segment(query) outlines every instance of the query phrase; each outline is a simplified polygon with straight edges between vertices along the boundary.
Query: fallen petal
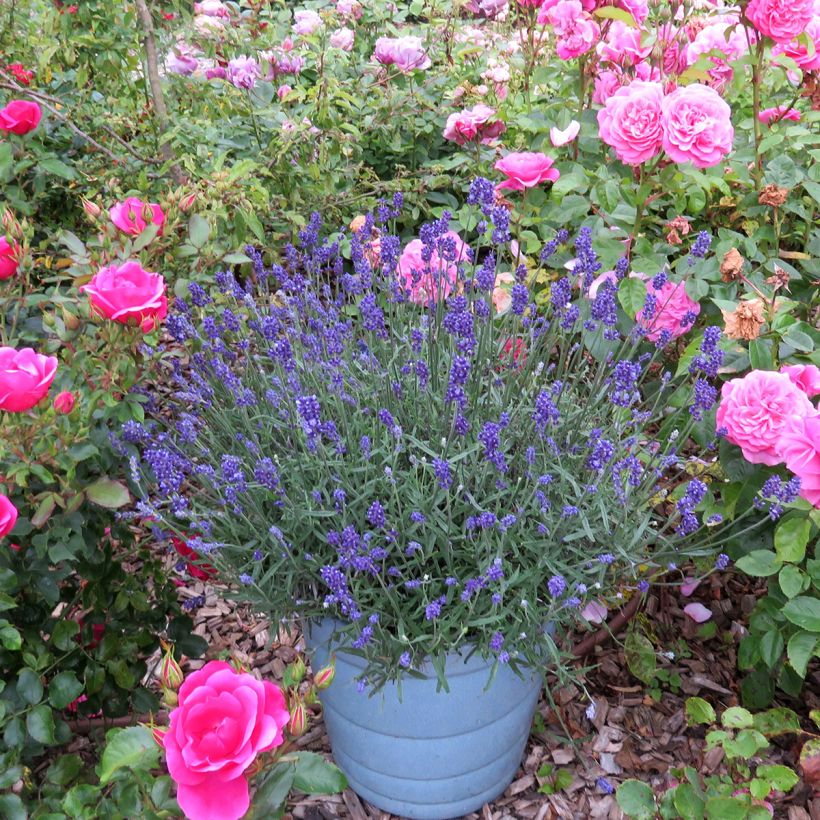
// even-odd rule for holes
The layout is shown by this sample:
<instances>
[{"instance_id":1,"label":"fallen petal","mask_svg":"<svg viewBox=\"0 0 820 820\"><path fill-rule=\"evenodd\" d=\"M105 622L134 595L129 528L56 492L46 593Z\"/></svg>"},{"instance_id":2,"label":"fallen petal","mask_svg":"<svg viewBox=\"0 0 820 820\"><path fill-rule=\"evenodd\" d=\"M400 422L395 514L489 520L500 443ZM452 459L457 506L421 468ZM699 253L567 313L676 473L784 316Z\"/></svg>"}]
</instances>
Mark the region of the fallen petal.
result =
<instances>
[{"instance_id":1,"label":"fallen petal","mask_svg":"<svg viewBox=\"0 0 820 820\"><path fill-rule=\"evenodd\" d=\"M687 616L697 623L703 623L709 620L712 616L711 610L699 603L693 603L686 606L683 611Z\"/></svg>"}]
</instances>

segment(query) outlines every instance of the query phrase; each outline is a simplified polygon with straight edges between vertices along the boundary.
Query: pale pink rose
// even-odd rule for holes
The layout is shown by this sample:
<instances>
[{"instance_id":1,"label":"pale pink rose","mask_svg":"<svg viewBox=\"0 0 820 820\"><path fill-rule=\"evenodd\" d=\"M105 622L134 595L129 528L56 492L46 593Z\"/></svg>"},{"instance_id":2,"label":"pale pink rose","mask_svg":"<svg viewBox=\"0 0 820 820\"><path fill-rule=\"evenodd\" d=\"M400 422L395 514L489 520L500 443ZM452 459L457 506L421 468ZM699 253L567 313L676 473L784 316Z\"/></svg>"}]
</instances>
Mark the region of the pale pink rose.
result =
<instances>
[{"instance_id":1,"label":"pale pink rose","mask_svg":"<svg viewBox=\"0 0 820 820\"><path fill-rule=\"evenodd\" d=\"M230 18L230 9L220 0L202 0L202 2L194 2L194 13L215 17Z\"/></svg>"},{"instance_id":2,"label":"pale pink rose","mask_svg":"<svg viewBox=\"0 0 820 820\"><path fill-rule=\"evenodd\" d=\"M696 83L678 88L664 98L662 104L663 148L674 162L691 162L698 168L702 169L716 165L732 150L734 132L731 122L731 109L715 90L702 84Z\"/></svg>"},{"instance_id":3,"label":"pale pink rose","mask_svg":"<svg viewBox=\"0 0 820 820\"><path fill-rule=\"evenodd\" d=\"M478 141L484 144L489 144L507 129L504 123L497 118L495 109L483 104L477 104L473 108L453 113L448 118L443 133L445 139L455 142L459 145L464 145L469 142Z\"/></svg>"},{"instance_id":4,"label":"pale pink rose","mask_svg":"<svg viewBox=\"0 0 820 820\"><path fill-rule=\"evenodd\" d=\"M277 95L281 102L283 100L292 92L292 86L284 84L277 88Z\"/></svg>"},{"instance_id":5,"label":"pale pink rose","mask_svg":"<svg viewBox=\"0 0 820 820\"><path fill-rule=\"evenodd\" d=\"M7 240L5 235L0 234L0 280L8 279L12 277L17 273L19 266L20 247L16 242L12 246Z\"/></svg>"},{"instance_id":6,"label":"pale pink rose","mask_svg":"<svg viewBox=\"0 0 820 820\"><path fill-rule=\"evenodd\" d=\"M501 272L496 275L492 296L492 300L496 313L500 315L506 313L512 305L511 288L515 282L515 278L513 274L509 272Z\"/></svg>"},{"instance_id":7,"label":"pale pink rose","mask_svg":"<svg viewBox=\"0 0 820 820\"><path fill-rule=\"evenodd\" d=\"M645 318L645 312L643 308L636 314L636 322L646 328L646 337L652 341L669 340L679 337L690 329L694 319L700 312L700 305L689 297L686 291L684 282L674 283L668 281L658 290L650 279L647 283L647 293L654 296L657 301L655 309L651 316Z\"/></svg>"},{"instance_id":8,"label":"pale pink rose","mask_svg":"<svg viewBox=\"0 0 820 820\"><path fill-rule=\"evenodd\" d=\"M556 52L560 59L573 59L586 53L592 49L598 41L600 34L599 26L591 16L584 11L580 0L561 0L550 8L547 17L556 37Z\"/></svg>"},{"instance_id":9,"label":"pale pink rose","mask_svg":"<svg viewBox=\"0 0 820 820\"><path fill-rule=\"evenodd\" d=\"M16 508L9 498L4 495L0 495L0 538L4 537L12 531L16 523L18 516L18 512Z\"/></svg>"},{"instance_id":10,"label":"pale pink rose","mask_svg":"<svg viewBox=\"0 0 820 820\"><path fill-rule=\"evenodd\" d=\"M787 44L805 31L814 14L814 0L751 0L746 8L746 16L760 33L769 37L777 43Z\"/></svg>"},{"instance_id":11,"label":"pale pink rose","mask_svg":"<svg viewBox=\"0 0 820 820\"><path fill-rule=\"evenodd\" d=\"M133 236L137 236L143 232L149 223L146 220L146 213L151 212L150 223L159 226L158 234L161 234L163 225L165 221L165 216L160 206L155 203L146 203L136 197L130 197L122 202L116 204L109 209L109 216L112 222L121 232Z\"/></svg>"},{"instance_id":12,"label":"pale pink rose","mask_svg":"<svg viewBox=\"0 0 820 820\"><path fill-rule=\"evenodd\" d=\"M801 480L800 495L815 507L820 508L820 414L815 413L807 416L793 415L787 419L781 431L777 446L780 459L784 461L787 468Z\"/></svg>"},{"instance_id":13,"label":"pale pink rose","mask_svg":"<svg viewBox=\"0 0 820 820\"><path fill-rule=\"evenodd\" d=\"M716 427L726 429L726 439L740 448L745 459L754 464L776 465L784 459L777 449L786 422L793 415L807 417L815 414L815 409L805 393L793 383L787 374L760 370L753 370L742 378L733 379L724 383L721 392L721 398L716 415Z\"/></svg>"},{"instance_id":14,"label":"pale pink rose","mask_svg":"<svg viewBox=\"0 0 820 820\"><path fill-rule=\"evenodd\" d=\"M698 603L692 603L684 607L683 611L690 619L699 624L708 621L712 616L712 611L702 604Z\"/></svg>"},{"instance_id":15,"label":"pale pink rose","mask_svg":"<svg viewBox=\"0 0 820 820\"><path fill-rule=\"evenodd\" d=\"M118 266L114 265L101 268L88 283L80 288L81 292L87 293L94 313L124 325L135 324L145 333L153 331L167 314L166 282L160 274L144 270L137 261L128 261Z\"/></svg>"},{"instance_id":16,"label":"pale pink rose","mask_svg":"<svg viewBox=\"0 0 820 820\"><path fill-rule=\"evenodd\" d=\"M170 51L167 56L165 62L166 71L185 76L193 74L198 68L198 61L196 56L188 50L182 50L179 43L175 48Z\"/></svg>"},{"instance_id":17,"label":"pale pink rose","mask_svg":"<svg viewBox=\"0 0 820 820\"><path fill-rule=\"evenodd\" d=\"M330 35L329 42L332 47L340 49L347 52L351 51L354 43L355 35L353 30L347 27L343 27L336 30Z\"/></svg>"},{"instance_id":18,"label":"pale pink rose","mask_svg":"<svg viewBox=\"0 0 820 820\"><path fill-rule=\"evenodd\" d=\"M301 9L294 12L294 22L292 29L295 34L302 36L309 36L318 30L323 24L320 15L316 11L309 9Z\"/></svg>"},{"instance_id":19,"label":"pale pink rose","mask_svg":"<svg viewBox=\"0 0 820 820\"><path fill-rule=\"evenodd\" d=\"M597 44L597 52L600 57L622 67L629 67L643 61L651 52L651 46L641 44L641 30L631 27L616 19L611 25L605 39Z\"/></svg>"},{"instance_id":20,"label":"pale pink rose","mask_svg":"<svg viewBox=\"0 0 820 820\"><path fill-rule=\"evenodd\" d=\"M505 19L509 10L509 0L470 0L466 8L474 14L483 16L492 20L501 20Z\"/></svg>"},{"instance_id":21,"label":"pale pink rose","mask_svg":"<svg viewBox=\"0 0 820 820\"><path fill-rule=\"evenodd\" d=\"M54 409L58 413L67 415L71 413L75 405L75 396L69 391L61 391L55 398L53 404Z\"/></svg>"},{"instance_id":22,"label":"pale pink rose","mask_svg":"<svg viewBox=\"0 0 820 820\"><path fill-rule=\"evenodd\" d=\"M794 384L798 387L811 399L820 394L820 368L814 365L804 365L790 365L781 367L780 372L786 374Z\"/></svg>"},{"instance_id":23,"label":"pale pink rose","mask_svg":"<svg viewBox=\"0 0 820 820\"><path fill-rule=\"evenodd\" d=\"M654 157L660 150L663 140L662 120L663 88L660 84L635 80L628 85L620 88L606 100L605 107L598 112L599 137L614 149L617 157L626 164L639 165Z\"/></svg>"},{"instance_id":24,"label":"pale pink rose","mask_svg":"<svg viewBox=\"0 0 820 820\"><path fill-rule=\"evenodd\" d=\"M458 284L458 263L469 259L471 255L470 249L455 232L449 231L441 238L451 240L454 245L454 258L445 260L439 253L438 248L434 249L428 262L423 259L424 245L420 239L411 240L405 247L398 262L397 273L400 285L413 303L425 306L448 298Z\"/></svg>"},{"instance_id":25,"label":"pale pink rose","mask_svg":"<svg viewBox=\"0 0 820 820\"><path fill-rule=\"evenodd\" d=\"M352 18L357 20L361 17L363 9L361 4L355 0L337 0L336 5L336 12L345 17Z\"/></svg>"},{"instance_id":26,"label":"pale pink rose","mask_svg":"<svg viewBox=\"0 0 820 820\"><path fill-rule=\"evenodd\" d=\"M547 181L556 182L561 174L553 167L553 159L540 152L516 152L508 154L494 164L494 168L499 171L507 177L505 181L497 185L497 189L522 190L536 186Z\"/></svg>"},{"instance_id":27,"label":"pale pink rose","mask_svg":"<svg viewBox=\"0 0 820 820\"><path fill-rule=\"evenodd\" d=\"M801 38L787 43L778 44L773 48L772 55L783 55L794 60L803 71L820 71L820 9L816 9L814 15L804 31L812 46Z\"/></svg>"},{"instance_id":28,"label":"pale pink rose","mask_svg":"<svg viewBox=\"0 0 820 820\"><path fill-rule=\"evenodd\" d=\"M237 88L248 90L254 88L257 80L261 75L258 63L254 58L247 56L240 56L230 60L228 63L226 73L228 81Z\"/></svg>"},{"instance_id":29,"label":"pale pink rose","mask_svg":"<svg viewBox=\"0 0 820 820\"><path fill-rule=\"evenodd\" d=\"M794 108L788 108L785 104L780 106L762 110L758 115L758 119L765 124L771 124L773 121L778 122L784 120L789 120L797 122L801 121L801 115L800 111Z\"/></svg>"},{"instance_id":30,"label":"pale pink rose","mask_svg":"<svg viewBox=\"0 0 820 820\"><path fill-rule=\"evenodd\" d=\"M431 66L431 62L425 51L420 37L412 36L405 36L400 38L380 37L376 41L373 59L383 65L394 65L403 73L409 73L410 71L427 69Z\"/></svg>"},{"instance_id":31,"label":"pale pink rose","mask_svg":"<svg viewBox=\"0 0 820 820\"><path fill-rule=\"evenodd\" d=\"M708 72L712 79L710 84L722 87L733 78L733 70L730 63L747 54L750 40L753 46L756 40L754 33L747 39L747 30L741 25L737 15L732 14L701 28L685 49L685 66L693 66L703 55L707 55L713 66Z\"/></svg>"},{"instance_id":32,"label":"pale pink rose","mask_svg":"<svg viewBox=\"0 0 820 820\"><path fill-rule=\"evenodd\" d=\"M0 347L0 409L9 412L23 412L37 405L47 394L55 376L58 364L57 358L36 353L32 348L23 348L19 350L9 347Z\"/></svg>"},{"instance_id":33,"label":"pale pink rose","mask_svg":"<svg viewBox=\"0 0 820 820\"><path fill-rule=\"evenodd\" d=\"M549 133L551 142L553 146L558 147L568 144L575 140L579 133L580 129L580 123L573 119L566 128L562 130L552 126Z\"/></svg>"},{"instance_id":34,"label":"pale pink rose","mask_svg":"<svg viewBox=\"0 0 820 820\"><path fill-rule=\"evenodd\" d=\"M162 740L169 773L177 785L177 801L188 820L239 820L247 811L250 804L248 783L245 773L259 755L284 743L283 731L290 718L285 698L280 689L270 682L258 680L249 673L238 673L224 661L212 661L186 678L178 692L178 706L170 713L168 730Z\"/></svg>"},{"instance_id":35,"label":"pale pink rose","mask_svg":"<svg viewBox=\"0 0 820 820\"><path fill-rule=\"evenodd\" d=\"M607 607L599 601L592 600L581 610L581 616L590 623L600 624L606 620L608 613Z\"/></svg>"},{"instance_id":36,"label":"pale pink rose","mask_svg":"<svg viewBox=\"0 0 820 820\"><path fill-rule=\"evenodd\" d=\"M220 18L203 15L199 15L194 18L194 29L200 36L208 38L211 37L217 37L223 33L225 29L225 24Z\"/></svg>"}]
</instances>

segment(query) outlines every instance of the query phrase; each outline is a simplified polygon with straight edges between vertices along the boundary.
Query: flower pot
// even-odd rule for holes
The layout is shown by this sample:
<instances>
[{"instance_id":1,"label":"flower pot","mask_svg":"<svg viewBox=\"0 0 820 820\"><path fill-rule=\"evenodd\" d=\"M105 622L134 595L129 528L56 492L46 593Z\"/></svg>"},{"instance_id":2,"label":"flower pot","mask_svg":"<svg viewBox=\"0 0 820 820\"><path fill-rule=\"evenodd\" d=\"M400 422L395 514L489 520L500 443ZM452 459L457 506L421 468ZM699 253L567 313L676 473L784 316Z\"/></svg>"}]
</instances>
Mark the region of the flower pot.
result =
<instances>
[{"instance_id":1,"label":"flower pot","mask_svg":"<svg viewBox=\"0 0 820 820\"><path fill-rule=\"evenodd\" d=\"M405 817L432 820L458 817L476 810L505 791L520 764L541 686L540 675L522 679L505 666L500 666L493 684L487 689L491 665L476 654L467 660L455 653L448 656L445 669L450 692L438 691L435 673L428 667L420 670L429 676L422 679L404 677L401 686L401 701L397 685L391 682L373 696L359 692L355 678L363 673L364 660L343 652L335 653L336 674L329 688L319 694L334 758L356 793L381 809ZM305 635L314 670L328 663L334 650L333 634L336 622L328 618L312 625Z\"/></svg>"}]
</instances>

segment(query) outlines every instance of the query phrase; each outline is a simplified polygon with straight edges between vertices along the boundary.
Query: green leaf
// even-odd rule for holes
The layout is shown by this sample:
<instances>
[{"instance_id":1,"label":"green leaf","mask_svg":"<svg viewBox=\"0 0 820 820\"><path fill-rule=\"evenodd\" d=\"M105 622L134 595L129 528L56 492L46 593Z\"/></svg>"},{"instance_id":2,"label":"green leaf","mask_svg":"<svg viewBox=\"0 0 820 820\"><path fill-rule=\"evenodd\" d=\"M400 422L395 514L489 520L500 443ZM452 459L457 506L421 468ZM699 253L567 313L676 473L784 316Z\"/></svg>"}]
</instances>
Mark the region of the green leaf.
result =
<instances>
[{"instance_id":1,"label":"green leaf","mask_svg":"<svg viewBox=\"0 0 820 820\"><path fill-rule=\"evenodd\" d=\"M691 697L686 700L685 709L687 720L690 726L700 724L710 725L716 723L717 717L714 708L705 699L698 697Z\"/></svg>"},{"instance_id":2,"label":"green leaf","mask_svg":"<svg viewBox=\"0 0 820 820\"><path fill-rule=\"evenodd\" d=\"M809 577L801 570L792 564L787 564L781 570L778 577L778 581L783 594L788 598L792 598L807 589L810 583Z\"/></svg>"},{"instance_id":3,"label":"green leaf","mask_svg":"<svg viewBox=\"0 0 820 820\"><path fill-rule=\"evenodd\" d=\"M766 632L760 640L760 657L768 668L772 669L778 666L784 650L784 640L782 635L778 629L774 628Z\"/></svg>"},{"instance_id":4,"label":"green leaf","mask_svg":"<svg viewBox=\"0 0 820 820\"><path fill-rule=\"evenodd\" d=\"M749 804L748 800L744 800L731 797L712 797L707 800L705 808L705 816L707 820L743 820L747 817Z\"/></svg>"},{"instance_id":5,"label":"green leaf","mask_svg":"<svg viewBox=\"0 0 820 820\"><path fill-rule=\"evenodd\" d=\"M653 792L649 785L639 780L631 779L623 782L617 789L616 798L618 805L625 814L636 820L650 820L655 817L656 807Z\"/></svg>"},{"instance_id":6,"label":"green leaf","mask_svg":"<svg viewBox=\"0 0 820 820\"><path fill-rule=\"evenodd\" d=\"M28 815L20 797L15 794L4 794L0 796L0 816L7 820L26 820Z\"/></svg>"},{"instance_id":7,"label":"green leaf","mask_svg":"<svg viewBox=\"0 0 820 820\"><path fill-rule=\"evenodd\" d=\"M318 754L310 752L299 752L292 756L296 759L293 786L307 794L333 794L343 791L347 786L347 780L339 768L326 760Z\"/></svg>"},{"instance_id":8,"label":"green leaf","mask_svg":"<svg viewBox=\"0 0 820 820\"><path fill-rule=\"evenodd\" d=\"M32 525L37 528L42 527L48 520L53 512L56 505L56 499L55 494L50 494L43 498L31 519Z\"/></svg>"},{"instance_id":9,"label":"green leaf","mask_svg":"<svg viewBox=\"0 0 820 820\"><path fill-rule=\"evenodd\" d=\"M791 636L787 645L787 656L789 663L795 671L801 678L805 677L808 664L815 652L819 638L816 634L801 631Z\"/></svg>"},{"instance_id":10,"label":"green leaf","mask_svg":"<svg viewBox=\"0 0 820 820\"><path fill-rule=\"evenodd\" d=\"M76 699L83 692L83 685L77 678L74 672L70 671L64 671L55 676L49 684L49 700L53 707L57 709L63 709L70 703Z\"/></svg>"},{"instance_id":11,"label":"green leaf","mask_svg":"<svg viewBox=\"0 0 820 820\"><path fill-rule=\"evenodd\" d=\"M759 750L767 747L768 743L765 737L758 731L754 729L743 729L732 739L728 739L723 742L723 747L728 758L740 758L743 760L750 760Z\"/></svg>"},{"instance_id":12,"label":"green leaf","mask_svg":"<svg viewBox=\"0 0 820 820\"><path fill-rule=\"evenodd\" d=\"M702 820L705 803L690 783L683 783L675 788L673 800L676 809L683 820Z\"/></svg>"},{"instance_id":13,"label":"green leaf","mask_svg":"<svg viewBox=\"0 0 820 820\"><path fill-rule=\"evenodd\" d=\"M133 726L125 729L111 729L106 736L106 745L103 753L99 771L99 777L101 785L107 784L118 770L123 768L134 769L150 769L157 765L159 757L159 748L153 738L149 729L143 726Z\"/></svg>"},{"instance_id":14,"label":"green leaf","mask_svg":"<svg viewBox=\"0 0 820 820\"><path fill-rule=\"evenodd\" d=\"M116 509L131 503L131 496L126 486L120 482L103 476L84 489L89 500L98 505L110 509Z\"/></svg>"},{"instance_id":15,"label":"green leaf","mask_svg":"<svg viewBox=\"0 0 820 820\"><path fill-rule=\"evenodd\" d=\"M619 302L629 317L634 319L639 311L643 308L646 299L647 291L645 283L640 279L636 277L628 277L622 280L618 288L618 298Z\"/></svg>"},{"instance_id":16,"label":"green leaf","mask_svg":"<svg viewBox=\"0 0 820 820\"><path fill-rule=\"evenodd\" d=\"M805 556L811 529L811 523L808 518L796 517L791 517L781 521L776 528L774 538L776 552L778 559L783 562L800 563Z\"/></svg>"},{"instance_id":17,"label":"green leaf","mask_svg":"<svg viewBox=\"0 0 820 820\"><path fill-rule=\"evenodd\" d=\"M84 766L82 758L76 754L67 754L59 757L49 768L46 774L46 780L57 785L65 786L75 779Z\"/></svg>"},{"instance_id":18,"label":"green leaf","mask_svg":"<svg viewBox=\"0 0 820 820\"><path fill-rule=\"evenodd\" d=\"M44 690L39 675L29 668L22 668L18 674L17 691L21 698L29 704L38 704L42 699Z\"/></svg>"},{"instance_id":19,"label":"green leaf","mask_svg":"<svg viewBox=\"0 0 820 820\"><path fill-rule=\"evenodd\" d=\"M6 649L10 651L19 651L22 646L22 637L18 630L7 623L0 626L0 644Z\"/></svg>"},{"instance_id":20,"label":"green leaf","mask_svg":"<svg viewBox=\"0 0 820 820\"><path fill-rule=\"evenodd\" d=\"M741 707L730 707L725 710L721 717L721 724L726 728L739 729L748 728L753 726L753 716L749 711Z\"/></svg>"},{"instance_id":21,"label":"green leaf","mask_svg":"<svg viewBox=\"0 0 820 820\"><path fill-rule=\"evenodd\" d=\"M802 628L812 632L820 633L820 598L815 598L808 596L799 596L792 599L785 604L782 610L783 614L789 621Z\"/></svg>"},{"instance_id":22,"label":"green leaf","mask_svg":"<svg viewBox=\"0 0 820 820\"><path fill-rule=\"evenodd\" d=\"M27 714L26 721L26 727L29 734L35 741L47 745L55 743L55 728L53 714L51 708L44 704L37 705Z\"/></svg>"},{"instance_id":23,"label":"green leaf","mask_svg":"<svg viewBox=\"0 0 820 820\"><path fill-rule=\"evenodd\" d=\"M651 682L654 678L657 666L657 659L654 647L647 637L633 628L628 634L624 646L624 652L627 665L631 673L638 679L647 684Z\"/></svg>"},{"instance_id":24,"label":"green leaf","mask_svg":"<svg viewBox=\"0 0 820 820\"><path fill-rule=\"evenodd\" d=\"M285 806L288 796L293 785L295 774L295 765L293 761L277 763L266 775L262 781L254 797L249 820L267 820L271 817L271 813L281 809Z\"/></svg>"},{"instance_id":25,"label":"green leaf","mask_svg":"<svg viewBox=\"0 0 820 820\"><path fill-rule=\"evenodd\" d=\"M40 159L37 164L37 167L49 173L60 177L67 180L73 180L76 175L73 169L55 157L49 157L44 159Z\"/></svg>"},{"instance_id":26,"label":"green leaf","mask_svg":"<svg viewBox=\"0 0 820 820\"><path fill-rule=\"evenodd\" d=\"M759 778L765 779L775 789L779 791L786 792L790 790L797 784L799 777L793 770L786 766L782 765L761 765L757 767L755 774Z\"/></svg>"},{"instance_id":27,"label":"green leaf","mask_svg":"<svg viewBox=\"0 0 820 820\"><path fill-rule=\"evenodd\" d=\"M604 19L618 20L624 23L631 28L638 28L638 25L633 15L626 10L613 6L607 6L596 9L593 13L594 16Z\"/></svg>"},{"instance_id":28,"label":"green leaf","mask_svg":"<svg viewBox=\"0 0 820 820\"><path fill-rule=\"evenodd\" d=\"M57 648L66 651L72 648L75 644L75 638L80 630L79 624L73 620L66 619L59 621L54 625L51 636L51 640Z\"/></svg>"},{"instance_id":29,"label":"green leaf","mask_svg":"<svg viewBox=\"0 0 820 820\"><path fill-rule=\"evenodd\" d=\"M199 214L195 214L190 217L188 228L189 228L189 241L195 248L200 249L207 243L210 236L210 226L207 220Z\"/></svg>"},{"instance_id":30,"label":"green leaf","mask_svg":"<svg viewBox=\"0 0 820 820\"><path fill-rule=\"evenodd\" d=\"M736 563L736 567L748 575L755 577L766 577L776 574L780 570L782 563L778 558L774 552L767 550L755 550L740 558Z\"/></svg>"},{"instance_id":31,"label":"green leaf","mask_svg":"<svg viewBox=\"0 0 820 820\"><path fill-rule=\"evenodd\" d=\"M754 715L754 727L766 737L770 737L800 731L800 722L795 712L785 707L776 707L763 712L759 712Z\"/></svg>"}]
</instances>

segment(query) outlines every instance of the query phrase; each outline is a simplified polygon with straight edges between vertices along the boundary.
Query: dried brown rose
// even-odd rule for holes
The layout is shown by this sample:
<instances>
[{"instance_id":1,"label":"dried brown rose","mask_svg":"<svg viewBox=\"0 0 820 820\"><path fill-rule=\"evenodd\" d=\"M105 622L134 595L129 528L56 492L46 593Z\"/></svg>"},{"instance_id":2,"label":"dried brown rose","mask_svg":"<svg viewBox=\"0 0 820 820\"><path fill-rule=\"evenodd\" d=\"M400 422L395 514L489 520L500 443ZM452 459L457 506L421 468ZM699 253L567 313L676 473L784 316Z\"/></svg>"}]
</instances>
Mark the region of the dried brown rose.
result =
<instances>
[{"instance_id":1,"label":"dried brown rose","mask_svg":"<svg viewBox=\"0 0 820 820\"><path fill-rule=\"evenodd\" d=\"M666 225L668 231L667 240L668 244L677 245L682 244L682 236L688 235L691 229L690 224L686 218L681 216L677 216Z\"/></svg>"},{"instance_id":2,"label":"dried brown rose","mask_svg":"<svg viewBox=\"0 0 820 820\"><path fill-rule=\"evenodd\" d=\"M763 302L759 299L745 300L738 304L734 311L722 310L725 325L724 332L730 339L751 341L759 337L761 325L765 322Z\"/></svg>"},{"instance_id":3,"label":"dried brown rose","mask_svg":"<svg viewBox=\"0 0 820 820\"><path fill-rule=\"evenodd\" d=\"M779 207L783 205L788 197L789 189L779 187L773 184L769 184L764 187L759 196L758 200L760 204L773 206L774 207Z\"/></svg>"},{"instance_id":4,"label":"dried brown rose","mask_svg":"<svg viewBox=\"0 0 820 820\"><path fill-rule=\"evenodd\" d=\"M720 266L721 277L724 282L730 282L739 279L745 262L744 258L736 248L732 247L724 256Z\"/></svg>"},{"instance_id":5,"label":"dried brown rose","mask_svg":"<svg viewBox=\"0 0 820 820\"><path fill-rule=\"evenodd\" d=\"M789 275L784 269L775 264L774 269L774 274L766 279L767 284L773 285L777 289L781 288L787 291L789 290L789 284L790 280Z\"/></svg>"}]
</instances>

